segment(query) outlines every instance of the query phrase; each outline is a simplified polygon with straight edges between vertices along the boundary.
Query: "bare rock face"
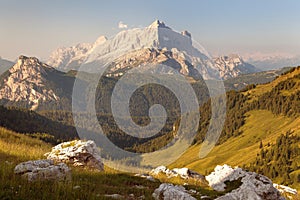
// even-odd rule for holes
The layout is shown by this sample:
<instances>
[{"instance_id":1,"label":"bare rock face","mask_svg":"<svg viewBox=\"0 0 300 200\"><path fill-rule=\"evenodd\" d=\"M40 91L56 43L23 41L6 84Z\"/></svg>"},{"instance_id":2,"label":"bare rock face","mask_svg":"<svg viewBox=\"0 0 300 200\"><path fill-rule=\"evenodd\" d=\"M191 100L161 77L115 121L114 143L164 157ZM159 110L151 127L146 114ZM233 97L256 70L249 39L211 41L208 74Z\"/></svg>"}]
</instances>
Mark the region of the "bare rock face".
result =
<instances>
[{"instance_id":1,"label":"bare rock face","mask_svg":"<svg viewBox=\"0 0 300 200\"><path fill-rule=\"evenodd\" d=\"M233 190L225 195L216 199L219 200L237 200L241 199L262 200L281 200L285 199L280 195L280 193L273 185L272 181L268 178L262 175L252 172L247 172L240 168L232 168L226 164L222 166L216 166L215 170L210 175L206 176L206 180L210 183L209 184L212 188L217 191L223 191L227 188L225 182L229 185L231 181L240 180L241 184L237 189Z\"/></svg>"},{"instance_id":2,"label":"bare rock face","mask_svg":"<svg viewBox=\"0 0 300 200\"><path fill-rule=\"evenodd\" d=\"M34 161L29 161L18 164L15 168L14 171L15 174L19 174L21 175L29 181L46 180L56 180L60 181L67 180L71 180L71 171L66 164L62 163L54 164L54 160L36 160Z\"/></svg>"},{"instance_id":3,"label":"bare rock face","mask_svg":"<svg viewBox=\"0 0 300 200\"><path fill-rule=\"evenodd\" d=\"M245 62L239 55L235 54L230 54L232 55L225 56L221 56L213 59L215 66L219 72L220 73L220 77L224 80L231 78L236 77L242 74L245 74L259 72L260 70L256 68L252 65L248 63Z\"/></svg>"},{"instance_id":4,"label":"bare rock face","mask_svg":"<svg viewBox=\"0 0 300 200\"><path fill-rule=\"evenodd\" d=\"M154 199L159 200L163 199L166 200L173 200L177 199L184 200L196 200L196 198L195 198L188 193L183 186L174 186L173 184L163 183L158 187L160 188L155 189L154 193L152 195Z\"/></svg>"},{"instance_id":5,"label":"bare rock face","mask_svg":"<svg viewBox=\"0 0 300 200\"><path fill-rule=\"evenodd\" d=\"M100 152L96 145L94 141L88 140L89 141L73 140L75 141L65 142L60 144L54 147L53 147L51 152L45 154L46 157L47 155L47 159L49 159L61 162L69 163L75 166L84 166L102 171L104 170L104 166L100 155Z\"/></svg>"},{"instance_id":6,"label":"bare rock face","mask_svg":"<svg viewBox=\"0 0 300 200\"><path fill-rule=\"evenodd\" d=\"M38 106L40 101L56 101L60 100L53 90L48 88L45 84L47 81L45 77L47 77L47 71L55 70L47 65L39 61L37 58L33 57L20 56L17 62L13 67L8 70L9 75L4 79L4 83L1 87L0 92L0 99L6 99L10 101L15 102L25 101L33 110Z\"/></svg>"},{"instance_id":7,"label":"bare rock face","mask_svg":"<svg viewBox=\"0 0 300 200\"><path fill-rule=\"evenodd\" d=\"M104 36L100 36L96 41L94 44L90 43L81 43L71 47L62 47L57 49L52 52L47 62L47 64L60 70L64 71L68 71L72 69L78 69L82 63L88 56L91 50L99 45L100 45L106 41L108 39Z\"/></svg>"}]
</instances>

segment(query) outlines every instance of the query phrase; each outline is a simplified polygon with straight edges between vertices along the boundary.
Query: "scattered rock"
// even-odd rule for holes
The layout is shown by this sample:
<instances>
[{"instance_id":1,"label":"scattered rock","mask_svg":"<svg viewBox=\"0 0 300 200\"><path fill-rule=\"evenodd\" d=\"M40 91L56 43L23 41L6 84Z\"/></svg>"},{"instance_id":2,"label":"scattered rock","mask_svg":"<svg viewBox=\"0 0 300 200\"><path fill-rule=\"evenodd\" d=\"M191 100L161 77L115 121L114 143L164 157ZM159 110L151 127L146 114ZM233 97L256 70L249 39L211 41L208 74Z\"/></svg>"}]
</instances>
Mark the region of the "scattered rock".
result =
<instances>
[{"instance_id":1,"label":"scattered rock","mask_svg":"<svg viewBox=\"0 0 300 200\"><path fill-rule=\"evenodd\" d=\"M123 196L119 194L107 194L103 196L108 197L114 199L124 199L124 196Z\"/></svg>"},{"instance_id":2,"label":"scattered rock","mask_svg":"<svg viewBox=\"0 0 300 200\"><path fill-rule=\"evenodd\" d=\"M74 190L82 188L78 185L77 185L73 187Z\"/></svg>"},{"instance_id":3,"label":"scattered rock","mask_svg":"<svg viewBox=\"0 0 300 200\"><path fill-rule=\"evenodd\" d=\"M295 195L298 193L296 189L291 188L287 186L281 185L274 183L273 182L273 186L277 189L282 193L285 193Z\"/></svg>"},{"instance_id":4,"label":"scattered rock","mask_svg":"<svg viewBox=\"0 0 300 200\"><path fill-rule=\"evenodd\" d=\"M202 175L198 173L187 168L175 168L171 170L164 166L160 166L156 168L152 170L151 170L150 174L157 175L161 173L165 174L168 178L176 177L180 176L183 179L188 179L192 178L194 179L205 180L205 177Z\"/></svg>"},{"instance_id":5,"label":"scattered rock","mask_svg":"<svg viewBox=\"0 0 300 200\"><path fill-rule=\"evenodd\" d=\"M101 158L99 149L97 147L94 141L88 140L89 141L73 140L75 141L65 142L60 144L54 147L53 147L51 152L45 154L46 157L47 155L47 159L49 159L61 162L69 163L75 166L85 166L102 171L104 170L104 165Z\"/></svg>"},{"instance_id":6,"label":"scattered rock","mask_svg":"<svg viewBox=\"0 0 300 200\"><path fill-rule=\"evenodd\" d=\"M279 191L273 186L272 181L268 178L262 175L252 172L247 172L240 168L232 168L226 164L222 166L216 166L215 170L210 175L206 176L206 180L210 183L209 184L212 188L217 191L224 191L226 188L226 184L228 180L230 182L241 179L241 184L238 188L233 190L225 195L216 199L219 200L237 200L241 199L262 200L281 200L285 199L281 196Z\"/></svg>"},{"instance_id":7,"label":"scattered rock","mask_svg":"<svg viewBox=\"0 0 300 200\"><path fill-rule=\"evenodd\" d=\"M148 188L142 185L135 185L134 187L138 189L143 189Z\"/></svg>"},{"instance_id":8,"label":"scattered rock","mask_svg":"<svg viewBox=\"0 0 300 200\"><path fill-rule=\"evenodd\" d=\"M129 194L130 199L131 198L134 198L136 196L133 194Z\"/></svg>"},{"instance_id":9,"label":"scattered rock","mask_svg":"<svg viewBox=\"0 0 300 200\"><path fill-rule=\"evenodd\" d=\"M14 171L15 174L19 174L21 175L29 181L44 180L60 180L58 181L67 180L71 180L71 171L66 164L62 163L59 163L55 165L53 160L37 160L33 161L29 161L18 164L15 168Z\"/></svg>"},{"instance_id":10,"label":"scattered rock","mask_svg":"<svg viewBox=\"0 0 300 200\"><path fill-rule=\"evenodd\" d=\"M212 199L208 196L201 196L200 199L205 199L203 200L208 199L206 200L210 199L208 200Z\"/></svg>"},{"instance_id":11,"label":"scattered rock","mask_svg":"<svg viewBox=\"0 0 300 200\"><path fill-rule=\"evenodd\" d=\"M141 195L143 196L140 196L136 199L140 200L144 200L145 199L145 195Z\"/></svg>"},{"instance_id":12,"label":"scattered rock","mask_svg":"<svg viewBox=\"0 0 300 200\"><path fill-rule=\"evenodd\" d=\"M155 198L153 199L160 200L162 199L167 200L173 200L177 199L184 200L197 200L189 194L185 189L183 186L174 186L173 184L163 183L158 187L160 188L155 189L154 193L151 195Z\"/></svg>"},{"instance_id":13,"label":"scattered rock","mask_svg":"<svg viewBox=\"0 0 300 200\"><path fill-rule=\"evenodd\" d=\"M148 180L154 182L156 182L156 179L151 176L147 174L135 174L135 176L136 176L147 179Z\"/></svg>"},{"instance_id":14,"label":"scattered rock","mask_svg":"<svg viewBox=\"0 0 300 200\"><path fill-rule=\"evenodd\" d=\"M5 161L5 164L10 165L14 164L12 163L14 162Z\"/></svg>"}]
</instances>

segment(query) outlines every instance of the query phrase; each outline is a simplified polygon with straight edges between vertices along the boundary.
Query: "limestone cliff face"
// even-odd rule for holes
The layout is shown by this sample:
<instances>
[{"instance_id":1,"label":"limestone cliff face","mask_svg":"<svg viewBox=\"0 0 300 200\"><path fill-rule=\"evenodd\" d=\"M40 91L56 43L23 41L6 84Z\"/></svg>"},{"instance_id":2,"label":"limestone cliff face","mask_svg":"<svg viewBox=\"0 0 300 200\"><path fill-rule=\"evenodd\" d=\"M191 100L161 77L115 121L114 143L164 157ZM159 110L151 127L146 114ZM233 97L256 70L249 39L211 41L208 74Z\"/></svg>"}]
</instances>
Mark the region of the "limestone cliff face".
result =
<instances>
[{"instance_id":1,"label":"limestone cliff face","mask_svg":"<svg viewBox=\"0 0 300 200\"><path fill-rule=\"evenodd\" d=\"M46 83L47 81L48 72L54 70L54 69L45 64L40 62L37 58L31 57L20 56L17 62L13 67L9 69L5 77L3 77L2 83L0 91L0 98L14 102L22 101L27 103L32 109L36 109L40 101L57 101L60 99L51 88L48 87Z\"/></svg>"},{"instance_id":2,"label":"limestone cliff face","mask_svg":"<svg viewBox=\"0 0 300 200\"><path fill-rule=\"evenodd\" d=\"M138 28L121 31L112 38L107 39L103 36L99 37L97 41L93 44L82 43L72 47L64 48L60 48L53 52L47 63L56 68L65 71L73 69L78 69L81 71L87 71L91 72L97 71L108 64L116 61L118 66L114 67L123 72L113 73L108 76L122 76L126 71L128 65L131 70L130 63L137 61L141 63L156 64L166 64L165 62L180 73L186 76L192 76L200 73L203 79L226 79L235 77L241 74L257 72L258 70L253 66L243 61L241 57L237 55L222 56L214 59L210 58L209 54L203 47L192 40L192 34L185 30L180 33L167 26L163 21L155 20L152 24L144 28ZM161 72L171 72L164 68ZM146 57L150 55L151 59Z\"/></svg>"},{"instance_id":3,"label":"limestone cliff face","mask_svg":"<svg viewBox=\"0 0 300 200\"><path fill-rule=\"evenodd\" d=\"M252 65L248 63L245 62L239 55L235 54L230 54L232 55L225 56L221 56L213 59L215 66L218 70L223 80L236 77L242 74L245 74L259 72L260 70L256 68Z\"/></svg>"}]
</instances>

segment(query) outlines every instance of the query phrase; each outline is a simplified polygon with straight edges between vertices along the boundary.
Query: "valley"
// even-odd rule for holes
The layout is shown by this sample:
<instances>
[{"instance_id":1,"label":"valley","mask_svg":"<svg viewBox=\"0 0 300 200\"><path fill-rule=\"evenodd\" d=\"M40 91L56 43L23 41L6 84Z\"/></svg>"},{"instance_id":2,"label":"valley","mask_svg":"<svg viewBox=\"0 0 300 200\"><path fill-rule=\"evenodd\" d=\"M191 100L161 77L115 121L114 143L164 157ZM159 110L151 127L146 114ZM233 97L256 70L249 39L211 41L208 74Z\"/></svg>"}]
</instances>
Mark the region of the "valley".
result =
<instances>
[{"instance_id":1,"label":"valley","mask_svg":"<svg viewBox=\"0 0 300 200\"><path fill-rule=\"evenodd\" d=\"M49 59L44 62L35 57L19 56L15 63L0 58L0 199L167 199L167 194L169 199L217 199L221 200L250 198L251 195L256 195L258 199L299 199L300 179L300 66L285 66L279 69L263 70L247 62L237 54L232 54L215 57L210 56L204 48L195 44L189 31L176 32L162 21L156 20L147 27L122 30L110 39L102 35L93 43L82 43L69 47L63 47L53 51ZM23 173L16 173L16 165L31 160L45 160L55 145L61 145L61 149L76 149L66 163L63 153L54 150L53 156L58 158L51 167L64 166L71 172L71 180L43 180L28 182L30 176ZM98 171L85 164L77 166L71 165L79 154L83 154L88 162L91 157L86 155L91 152L101 152L96 156L105 168ZM155 129L157 124L147 127L152 121L163 122L158 132L149 136L145 132ZM30 172L41 172L43 178L50 174L43 166L35 169L24 169ZM200 149L204 146L212 147L210 152L204 157L200 157ZM82 150L84 143L98 144L97 151L89 148ZM159 166L151 164L173 159L173 155L177 158L165 166ZM213 120L221 122L212 128L213 135L207 135ZM125 115L115 117L116 111L124 111ZM121 89L114 93L117 85L122 84ZM161 153L171 148L168 155ZM190 105L184 98L196 103ZM194 114L199 112L199 118L193 118ZM214 107L218 103L225 107ZM107 148L111 143L115 149ZM111 167L115 160L120 162ZM141 135L127 134L137 132ZM192 131L188 127L196 127ZM123 108L128 104L128 110ZM284 190L285 186L292 187ZM117 156L111 156L117 152Z\"/></svg>"}]
</instances>

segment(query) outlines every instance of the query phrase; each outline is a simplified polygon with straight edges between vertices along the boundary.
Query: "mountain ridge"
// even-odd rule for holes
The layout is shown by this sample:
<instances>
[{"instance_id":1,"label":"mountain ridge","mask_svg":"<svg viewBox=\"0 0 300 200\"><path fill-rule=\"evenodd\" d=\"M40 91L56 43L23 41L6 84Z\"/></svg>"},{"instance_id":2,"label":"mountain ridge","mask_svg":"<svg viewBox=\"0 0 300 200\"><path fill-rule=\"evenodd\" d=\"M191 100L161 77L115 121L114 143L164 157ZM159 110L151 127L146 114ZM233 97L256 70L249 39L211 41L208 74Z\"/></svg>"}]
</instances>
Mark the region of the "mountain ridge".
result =
<instances>
[{"instance_id":1,"label":"mountain ridge","mask_svg":"<svg viewBox=\"0 0 300 200\"><path fill-rule=\"evenodd\" d=\"M0 76L0 95L2 103L6 104L11 105L18 103L23 105L23 107L28 108L34 110L38 109L41 104L45 104L49 103L55 104L60 101L70 99L71 95L71 89L73 84L74 78L67 77L63 72L58 71L54 68L48 65L41 62L35 57L27 57L21 55L18 59L16 64Z\"/></svg>"},{"instance_id":2,"label":"mountain ridge","mask_svg":"<svg viewBox=\"0 0 300 200\"><path fill-rule=\"evenodd\" d=\"M75 52L77 46L83 46L79 44L75 46L67 48L64 50L59 49L53 52L47 63L61 70L66 71L74 69L77 70L86 70L92 65L96 65L94 70L98 70L105 65L114 61L127 54L132 54L133 51L144 49L155 49L159 51L165 49L170 52L176 53L185 59L192 66L199 71L204 79L217 78L220 76L223 80L234 77L240 74L260 71L253 66L247 63L239 56L232 56L232 55L211 59L207 51L200 45L193 43L191 33L185 30L180 33L173 30L162 22L156 19L152 24L145 28L139 29L138 28L121 31L113 37L106 40L100 39L100 43L94 42L96 43L83 51L86 53L82 53L80 48ZM231 61L227 64L227 58Z\"/></svg>"}]
</instances>

